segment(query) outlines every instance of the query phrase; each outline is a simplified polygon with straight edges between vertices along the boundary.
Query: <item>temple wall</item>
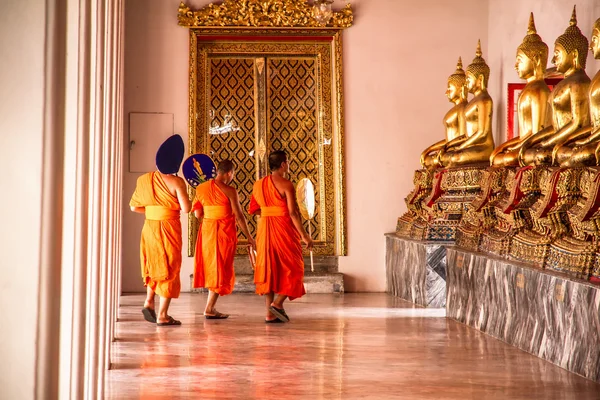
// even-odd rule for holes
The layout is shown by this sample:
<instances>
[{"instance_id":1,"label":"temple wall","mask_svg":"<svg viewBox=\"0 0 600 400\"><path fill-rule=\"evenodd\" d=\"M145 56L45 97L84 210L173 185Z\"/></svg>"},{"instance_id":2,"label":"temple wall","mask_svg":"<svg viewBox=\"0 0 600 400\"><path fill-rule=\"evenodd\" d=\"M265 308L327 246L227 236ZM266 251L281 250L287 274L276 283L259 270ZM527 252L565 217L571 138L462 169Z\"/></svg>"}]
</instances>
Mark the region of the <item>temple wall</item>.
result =
<instances>
[{"instance_id":1,"label":"temple wall","mask_svg":"<svg viewBox=\"0 0 600 400\"><path fill-rule=\"evenodd\" d=\"M385 244L381 233L394 231L396 219L406 210L403 199L412 188L412 172L419 167L419 154L424 148L443 137L442 117L450 105L444 95L447 77L454 71L458 55L462 56L466 66L473 59L478 37L482 39L484 57L488 57L487 33L488 11L487 1L467 0L458 3L445 0L425 0L417 2L390 0L352 0L356 16L355 25L344 33L345 146L348 223L348 256L340 258L339 269L345 276L346 291L385 291ZM188 30L175 24L179 0L128 0L126 6L125 111L124 147L128 145L128 112L158 112L173 113L175 130L187 140L188 120ZM143 218L130 212L127 205L139 174L128 173L128 157L125 151L123 205L123 292L143 290L139 270L139 239ZM184 290L189 290L189 280L185 279L192 271L192 259L185 257L181 275ZM183 219L184 253L187 253L187 219ZM189 1L196 9L209 1Z\"/></svg>"},{"instance_id":2,"label":"temple wall","mask_svg":"<svg viewBox=\"0 0 600 400\"><path fill-rule=\"evenodd\" d=\"M13 1L3 5L0 15L0 45L3 59L0 63L0 76L3 92L0 102L1 158L3 199L0 207L2 255L0 266L3 276L0 303L10 317L10 329L3 329L0 335L0 358L13 362L3 362L0 368L0 384L3 393L1 397L17 399L34 399L34 391L37 351L36 346L38 322L38 309L41 243L40 238L41 220L44 110L44 53L46 8L44 4L29 8L27 15L22 13L22 4ZM18 167L26 164L26 171ZM19 381L19 385L10 384Z\"/></svg>"}]
</instances>

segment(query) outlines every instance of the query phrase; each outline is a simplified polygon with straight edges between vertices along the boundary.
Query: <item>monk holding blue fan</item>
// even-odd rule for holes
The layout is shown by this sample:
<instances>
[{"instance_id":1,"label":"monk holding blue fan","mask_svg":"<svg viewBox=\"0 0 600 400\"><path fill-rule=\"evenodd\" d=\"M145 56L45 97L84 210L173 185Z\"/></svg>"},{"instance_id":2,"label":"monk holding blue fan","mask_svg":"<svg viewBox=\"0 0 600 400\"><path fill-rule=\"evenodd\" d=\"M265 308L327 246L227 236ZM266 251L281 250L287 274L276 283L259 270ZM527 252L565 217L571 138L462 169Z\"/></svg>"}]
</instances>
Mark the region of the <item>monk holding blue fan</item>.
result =
<instances>
[{"instance_id":1,"label":"monk holding blue fan","mask_svg":"<svg viewBox=\"0 0 600 400\"><path fill-rule=\"evenodd\" d=\"M237 246L237 238L236 221L242 231L247 238L250 246L255 248L255 243L249 232L246 219L241 207L237 191L234 187L230 186L235 174L234 164L229 160L220 161L216 169L216 175L213 179L211 172L215 170L214 165L207 161L208 155L196 155L190 156L184 165L191 165L192 169L184 167L184 174L188 183L194 180L205 181L197 186L192 209L196 217L202 220L196 243L193 287L198 288L206 288L210 290L204 314L206 319L226 319L228 315L217 311L215 307L218 297L230 294L233 290L235 282L234 263L234 258Z\"/></svg>"},{"instance_id":2,"label":"monk holding blue fan","mask_svg":"<svg viewBox=\"0 0 600 400\"><path fill-rule=\"evenodd\" d=\"M181 285L180 280L180 271L182 259L182 234L180 218L180 211L190 212L191 204L186 191L185 181L176 175L179 170L184 154L184 144L180 135L173 135L162 144L156 155L156 164L158 171L147 173L138 178L136 188L130 202L130 210L146 215L141 237L140 250L142 277L147 290L147 296L142 312L146 320L161 326L181 325L181 323L167 314L171 299L179 297ZM160 298L160 306L158 315L156 314L154 301L156 292Z\"/></svg>"}]
</instances>

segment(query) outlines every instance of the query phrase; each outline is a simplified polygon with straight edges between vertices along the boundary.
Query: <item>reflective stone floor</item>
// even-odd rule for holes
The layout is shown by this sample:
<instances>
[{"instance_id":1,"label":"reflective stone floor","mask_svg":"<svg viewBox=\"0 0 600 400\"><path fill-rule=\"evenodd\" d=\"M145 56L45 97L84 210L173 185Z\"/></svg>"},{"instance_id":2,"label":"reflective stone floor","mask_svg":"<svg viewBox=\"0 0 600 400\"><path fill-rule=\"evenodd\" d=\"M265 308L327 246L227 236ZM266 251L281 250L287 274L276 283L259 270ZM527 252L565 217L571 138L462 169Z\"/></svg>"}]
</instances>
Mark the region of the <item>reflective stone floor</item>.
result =
<instances>
[{"instance_id":1,"label":"reflective stone floor","mask_svg":"<svg viewBox=\"0 0 600 400\"><path fill-rule=\"evenodd\" d=\"M118 338L112 349L112 370L107 373L106 396L111 399L174 399L189 398L218 399L587 399L600 399L600 385L573 374L465 326L442 317L439 311L417 308L399 299L383 294L310 295L286 305L291 322L287 324L263 324L263 299L254 295L236 294L219 299L218 310L232 314L229 320L205 320L202 314L206 297L202 294L183 294L181 298L173 301L170 314L184 322L181 327L158 327L144 321L140 311L144 295L122 296L117 333Z\"/></svg>"}]
</instances>

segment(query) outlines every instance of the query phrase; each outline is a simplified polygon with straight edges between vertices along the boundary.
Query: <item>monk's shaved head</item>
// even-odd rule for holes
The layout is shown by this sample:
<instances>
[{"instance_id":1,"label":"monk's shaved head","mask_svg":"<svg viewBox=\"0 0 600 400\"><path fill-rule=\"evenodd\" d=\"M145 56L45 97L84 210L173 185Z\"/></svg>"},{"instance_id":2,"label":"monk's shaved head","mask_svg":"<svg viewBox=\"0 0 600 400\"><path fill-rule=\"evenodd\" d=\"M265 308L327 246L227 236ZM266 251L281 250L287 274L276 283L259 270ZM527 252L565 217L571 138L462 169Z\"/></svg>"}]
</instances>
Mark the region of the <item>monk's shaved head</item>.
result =
<instances>
[{"instance_id":1,"label":"monk's shaved head","mask_svg":"<svg viewBox=\"0 0 600 400\"><path fill-rule=\"evenodd\" d=\"M231 160L227 159L219 162L217 168L217 173L220 174L225 174L230 172L234 170L236 168Z\"/></svg>"},{"instance_id":2,"label":"monk's shaved head","mask_svg":"<svg viewBox=\"0 0 600 400\"><path fill-rule=\"evenodd\" d=\"M287 161L287 154L283 151L279 150L271 153L270 152L269 159L269 167L271 171L274 171L279 169L283 163Z\"/></svg>"}]
</instances>

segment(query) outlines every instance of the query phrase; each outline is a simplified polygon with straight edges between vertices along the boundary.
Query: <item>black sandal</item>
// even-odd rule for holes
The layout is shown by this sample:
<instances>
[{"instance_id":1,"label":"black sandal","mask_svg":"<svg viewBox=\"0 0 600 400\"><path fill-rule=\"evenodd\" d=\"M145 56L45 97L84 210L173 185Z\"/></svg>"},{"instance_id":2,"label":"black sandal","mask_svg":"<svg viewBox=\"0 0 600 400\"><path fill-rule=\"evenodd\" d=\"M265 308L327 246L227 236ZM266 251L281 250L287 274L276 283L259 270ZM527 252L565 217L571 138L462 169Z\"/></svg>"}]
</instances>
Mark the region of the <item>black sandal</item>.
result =
<instances>
[{"instance_id":1,"label":"black sandal","mask_svg":"<svg viewBox=\"0 0 600 400\"><path fill-rule=\"evenodd\" d=\"M269 324L274 323L282 323L284 322L277 318L276 318L272 320L266 320L265 318L265 323Z\"/></svg>"},{"instance_id":2,"label":"black sandal","mask_svg":"<svg viewBox=\"0 0 600 400\"><path fill-rule=\"evenodd\" d=\"M152 309L144 307L142 310L142 314L143 314L145 320L152 323L156 323L157 321L156 317L156 313L154 309Z\"/></svg>"},{"instance_id":3,"label":"black sandal","mask_svg":"<svg viewBox=\"0 0 600 400\"><path fill-rule=\"evenodd\" d=\"M175 320L173 317L169 316L169 318L168 322L157 322L157 326L177 326L181 325L181 321Z\"/></svg>"},{"instance_id":4,"label":"black sandal","mask_svg":"<svg viewBox=\"0 0 600 400\"><path fill-rule=\"evenodd\" d=\"M208 315L204 314L206 319L226 319L230 316L228 314L224 314L217 311L216 310L214 315Z\"/></svg>"},{"instance_id":5,"label":"black sandal","mask_svg":"<svg viewBox=\"0 0 600 400\"><path fill-rule=\"evenodd\" d=\"M274 315L280 320L283 322L288 322L291 320L290 319L287 315L284 309L280 309L273 306L270 306L269 311Z\"/></svg>"}]
</instances>

